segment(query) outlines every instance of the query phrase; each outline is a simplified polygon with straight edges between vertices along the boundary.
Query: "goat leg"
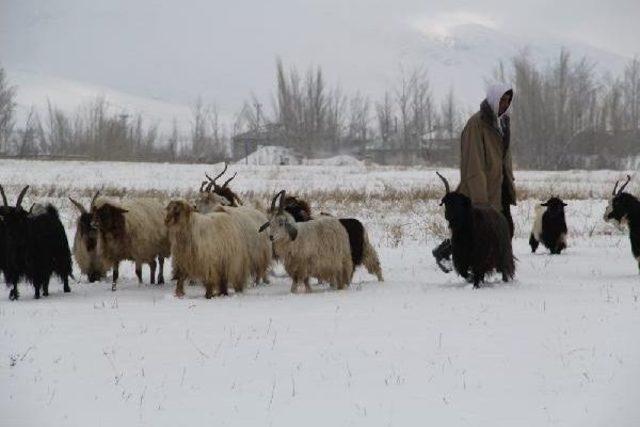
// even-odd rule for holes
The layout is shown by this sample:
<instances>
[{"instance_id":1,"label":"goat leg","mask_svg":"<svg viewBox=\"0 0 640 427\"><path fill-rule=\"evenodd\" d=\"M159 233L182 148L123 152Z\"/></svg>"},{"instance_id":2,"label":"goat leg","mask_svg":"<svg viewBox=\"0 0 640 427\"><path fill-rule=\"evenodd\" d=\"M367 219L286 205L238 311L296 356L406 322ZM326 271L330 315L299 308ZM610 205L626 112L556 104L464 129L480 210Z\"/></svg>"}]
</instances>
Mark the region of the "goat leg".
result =
<instances>
[{"instance_id":1,"label":"goat leg","mask_svg":"<svg viewBox=\"0 0 640 427\"><path fill-rule=\"evenodd\" d=\"M69 283L68 279L68 276L65 276L63 279L63 289L65 293L71 292L70 291Z\"/></svg>"},{"instance_id":2,"label":"goat leg","mask_svg":"<svg viewBox=\"0 0 640 427\"><path fill-rule=\"evenodd\" d=\"M142 264L136 262L135 269L135 273L138 279L140 285L141 284L143 283L142 274Z\"/></svg>"},{"instance_id":3,"label":"goat leg","mask_svg":"<svg viewBox=\"0 0 640 427\"><path fill-rule=\"evenodd\" d=\"M163 270L164 266L164 257L158 257L159 271L157 279L157 284L164 284Z\"/></svg>"},{"instance_id":4,"label":"goat leg","mask_svg":"<svg viewBox=\"0 0 640 427\"><path fill-rule=\"evenodd\" d=\"M530 234L529 244L533 253L535 253L539 245L539 244L538 240L534 237L533 233Z\"/></svg>"},{"instance_id":5,"label":"goat leg","mask_svg":"<svg viewBox=\"0 0 640 427\"><path fill-rule=\"evenodd\" d=\"M9 295L9 299L13 301L13 300L17 300L19 297L19 295L17 287L17 283L15 284L13 284L13 288L10 291Z\"/></svg>"},{"instance_id":6,"label":"goat leg","mask_svg":"<svg viewBox=\"0 0 640 427\"><path fill-rule=\"evenodd\" d=\"M112 279L112 291L114 291L116 290L116 286L119 274L119 264L115 264L113 268Z\"/></svg>"},{"instance_id":7,"label":"goat leg","mask_svg":"<svg viewBox=\"0 0 640 427\"><path fill-rule=\"evenodd\" d=\"M157 262L154 260L149 263L150 271L150 282L151 284L155 284L156 282L156 276Z\"/></svg>"}]
</instances>

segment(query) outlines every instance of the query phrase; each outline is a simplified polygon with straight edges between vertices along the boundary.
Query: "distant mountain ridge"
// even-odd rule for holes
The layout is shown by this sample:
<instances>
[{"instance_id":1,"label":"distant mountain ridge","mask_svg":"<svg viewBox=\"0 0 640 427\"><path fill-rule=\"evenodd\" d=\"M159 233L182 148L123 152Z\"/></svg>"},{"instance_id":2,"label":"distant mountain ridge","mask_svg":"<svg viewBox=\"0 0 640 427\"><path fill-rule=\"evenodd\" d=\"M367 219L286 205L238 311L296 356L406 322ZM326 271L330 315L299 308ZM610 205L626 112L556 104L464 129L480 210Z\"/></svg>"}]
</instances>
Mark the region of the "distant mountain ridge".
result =
<instances>
[{"instance_id":1,"label":"distant mountain ridge","mask_svg":"<svg viewBox=\"0 0 640 427\"><path fill-rule=\"evenodd\" d=\"M501 60L508 66L512 57L525 48L537 63L545 64L558 56L562 47L566 47L576 59L586 56L595 63L595 69L598 74L621 75L629 58L579 42L551 37L528 38L515 36L481 24L463 24L448 29L446 34L432 32L429 28L407 27L381 35L372 34L369 43L347 47L349 55L337 55L335 61L328 63L330 53L318 54L318 64L322 66L330 77L334 75L347 94L360 89L374 101L381 97L385 89L391 89L397 78L399 66L424 65L429 75L434 98L439 101L452 89L457 100L465 110L475 110L484 96L485 83ZM191 106L161 98L154 94L147 96L134 95L104 85L82 82L40 74L31 70L7 68L9 80L18 87L19 120L25 117L32 104L44 111L48 101L69 113L98 96L104 96L116 113L141 114L147 123L158 125L161 132L169 132L174 117L183 133L189 130L191 118ZM228 89L229 82L213 78L210 86L219 94L215 101L227 115L221 114L222 121L230 127L232 114L242 108L225 97L230 90L236 95L240 89ZM263 94L272 90L273 80L268 80L267 87L255 87L254 82L246 81L246 98L253 92ZM273 63L263 64L257 72L274 74Z\"/></svg>"}]
</instances>

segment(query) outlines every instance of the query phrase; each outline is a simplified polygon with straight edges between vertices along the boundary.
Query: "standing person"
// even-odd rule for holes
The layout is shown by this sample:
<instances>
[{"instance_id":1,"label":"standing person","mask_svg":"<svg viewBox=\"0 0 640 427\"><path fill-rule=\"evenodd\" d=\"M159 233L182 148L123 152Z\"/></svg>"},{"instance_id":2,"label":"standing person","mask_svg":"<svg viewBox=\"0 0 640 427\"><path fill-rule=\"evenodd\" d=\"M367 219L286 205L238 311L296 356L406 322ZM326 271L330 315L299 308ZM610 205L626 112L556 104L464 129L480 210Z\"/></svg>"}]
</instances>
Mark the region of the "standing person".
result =
<instances>
[{"instance_id":1,"label":"standing person","mask_svg":"<svg viewBox=\"0 0 640 427\"><path fill-rule=\"evenodd\" d=\"M514 227L509 206L516 204L516 198L510 146L510 109L514 91L508 84L500 83L488 87L486 97L480 105L480 110L467 121L461 136L460 182L457 191L469 197L474 205L488 205L503 213L509 224L510 232L512 239L514 234ZM442 263L451 257L451 241L447 239L432 251L439 267L445 272L452 271Z\"/></svg>"}]
</instances>

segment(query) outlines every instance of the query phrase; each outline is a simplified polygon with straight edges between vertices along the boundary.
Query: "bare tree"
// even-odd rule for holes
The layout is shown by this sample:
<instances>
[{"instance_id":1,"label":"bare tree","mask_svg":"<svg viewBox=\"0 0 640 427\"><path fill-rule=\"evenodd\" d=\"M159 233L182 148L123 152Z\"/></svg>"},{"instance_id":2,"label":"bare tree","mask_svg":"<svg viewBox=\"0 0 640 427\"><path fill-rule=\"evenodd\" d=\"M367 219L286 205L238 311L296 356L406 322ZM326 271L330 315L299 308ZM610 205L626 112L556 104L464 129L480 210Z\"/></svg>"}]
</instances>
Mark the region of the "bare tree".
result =
<instances>
[{"instance_id":1,"label":"bare tree","mask_svg":"<svg viewBox=\"0 0 640 427\"><path fill-rule=\"evenodd\" d=\"M16 104L15 101L16 90L14 86L9 85L4 68L0 68L0 152L6 152L10 136L13 130L14 124L14 116Z\"/></svg>"}]
</instances>

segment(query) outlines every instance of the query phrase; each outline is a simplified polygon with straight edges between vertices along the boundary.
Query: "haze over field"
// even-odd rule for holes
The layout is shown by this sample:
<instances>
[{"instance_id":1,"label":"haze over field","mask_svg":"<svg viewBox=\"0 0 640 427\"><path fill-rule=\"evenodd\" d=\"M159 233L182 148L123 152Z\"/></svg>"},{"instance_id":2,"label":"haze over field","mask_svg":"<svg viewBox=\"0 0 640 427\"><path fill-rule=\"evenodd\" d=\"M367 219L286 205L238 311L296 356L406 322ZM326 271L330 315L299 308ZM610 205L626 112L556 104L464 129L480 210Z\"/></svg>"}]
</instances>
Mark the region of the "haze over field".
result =
<instances>
[{"instance_id":1,"label":"haze over field","mask_svg":"<svg viewBox=\"0 0 640 427\"><path fill-rule=\"evenodd\" d=\"M0 6L0 60L19 86L18 101L24 112L31 104L45 105L46 98L68 110L90 95L105 94L118 109L144 113L147 119L168 126L173 117L186 124L185 112L198 96L217 104L222 115L231 118L252 93L267 101L273 90L273 75L276 56L302 69L311 64L322 65L329 82L336 83L346 90L377 96L390 86L402 64L406 68L419 64L427 68L435 97L440 98L453 87L457 98L468 108L475 108L483 95L484 79L491 74L499 59L507 60L525 46L529 46L533 57L542 63L557 55L563 45L576 56L586 55L598 63L599 72L619 74L630 57L639 52L640 30L634 21L640 14L640 3L631 0L586 5L578 1L529 1L513 3L492 2L396 1L306 1L281 0L273 2L248 1L230 2L189 1L177 3L146 1L133 2L118 0L106 3L65 0L56 2L4 0Z\"/></svg>"}]
</instances>

